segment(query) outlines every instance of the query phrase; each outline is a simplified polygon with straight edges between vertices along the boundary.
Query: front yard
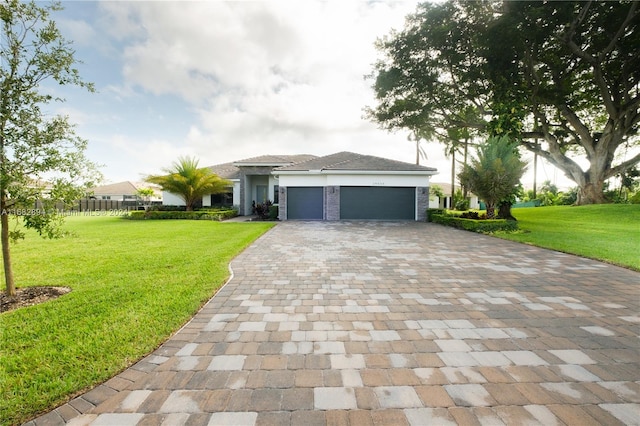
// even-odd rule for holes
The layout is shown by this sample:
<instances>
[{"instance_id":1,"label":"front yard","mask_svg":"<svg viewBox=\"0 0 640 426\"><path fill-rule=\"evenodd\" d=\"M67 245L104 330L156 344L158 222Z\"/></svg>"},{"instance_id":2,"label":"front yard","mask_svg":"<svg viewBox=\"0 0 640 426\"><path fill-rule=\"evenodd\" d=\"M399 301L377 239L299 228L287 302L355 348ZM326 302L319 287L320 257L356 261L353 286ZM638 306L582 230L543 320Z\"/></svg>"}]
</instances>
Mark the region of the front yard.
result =
<instances>
[{"instance_id":1,"label":"front yard","mask_svg":"<svg viewBox=\"0 0 640 426\"><path fill-rule=\"evenodd\" d=\"M502 238L592 258L640 271L640 210L640 205L624 204L604 204L602 205L534 207L513 209L512 213L518 220L520 232L497 234Z\"/></svg>"},{"instance_id":2,"label":"front yard","mask_svg":"<svg viewBox=\"0 0 640 426\"><path fill-rule=\"evenodd\" d=\"M16 286L69 286L73 291L53 301L0 314L0 425L18 424L113 376L155 348L183 325L216 291L229 276L228 265L232 258L273 225L268 223L221 223L210 221L130 221L115 217L69 217L66 226L78 236L57 240L44 240L32 233L12 248Z\"/></svg>"}]
</instances>

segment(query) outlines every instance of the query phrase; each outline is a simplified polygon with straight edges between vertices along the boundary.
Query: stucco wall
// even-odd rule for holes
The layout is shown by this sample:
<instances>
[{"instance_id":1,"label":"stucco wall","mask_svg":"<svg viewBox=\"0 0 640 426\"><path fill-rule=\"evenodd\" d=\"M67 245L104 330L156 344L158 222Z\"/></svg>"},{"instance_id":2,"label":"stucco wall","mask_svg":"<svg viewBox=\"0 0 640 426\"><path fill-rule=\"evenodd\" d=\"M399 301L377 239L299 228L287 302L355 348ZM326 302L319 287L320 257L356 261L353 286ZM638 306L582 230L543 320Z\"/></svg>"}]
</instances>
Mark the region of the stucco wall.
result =
<instances>
[{"instance_id":1,"label":"stucco wall","mask_svg":"<svg viewBox=\"0 0 640 426\"><path fill-rule=\"evenodd\" d=\"M279 177L279 185L287 187L322 186L322 187L335 186L378 186L401 187L425 187L429 186L429 178L423 175L382 174L329 174L319 173L315 174L311 173L304 175L291 175L281 174Z\"/></svg>"},{"instance_id":2,"label":"stucco wall","mask_svg":"<svg viewBox=\"0 0 640 426\"><path fill-rule=\"evenodd\" d=\"M174 206L185 206L185 204L184 200L180 197L174 194L169 192L163 191L163 205Z\"/></svg>"}]
</instances>

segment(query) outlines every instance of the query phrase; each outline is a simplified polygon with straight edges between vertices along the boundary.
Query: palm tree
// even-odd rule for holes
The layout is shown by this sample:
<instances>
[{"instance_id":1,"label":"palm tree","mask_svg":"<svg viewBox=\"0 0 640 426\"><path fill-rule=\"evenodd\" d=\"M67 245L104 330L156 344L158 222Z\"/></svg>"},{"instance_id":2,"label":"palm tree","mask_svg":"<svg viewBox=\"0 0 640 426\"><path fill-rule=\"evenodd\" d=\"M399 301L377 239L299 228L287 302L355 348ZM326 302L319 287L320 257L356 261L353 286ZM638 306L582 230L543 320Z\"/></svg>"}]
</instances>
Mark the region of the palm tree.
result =
<instances>
[{"instance_id":1,"label":"palm tree","mask_svg":"<svg viewBox=\"0 0 640 426\"><path fill-rule=\"evenodd\" d=\"M166 175L150 175L144 181L159 185L163 190L179 196L184 200L187 211L193 211L193 207L205 195L226 192L228 188L232 183L219 177L208 168L199 168L197 159L189 157L180 157L178 161L174 162L171 168L163 169Z\"/></svg>"},{"instance_id":2,"label":"palm tree","mask_svg":"<svg viewBox=\"0 0 640 426\"><path fill-rule=\"evenodd\" d=\"M527 167L527 163L521 160L516 150L517 144L513 143L508 137L490 137L486 144L478 147L476 151L477 158L471 160L470 164L464 165L463 170L458 176L460 183L479 196L487 204L487 218L495 218L495 206L514 192Z\"/></svg>"}]
</instances>

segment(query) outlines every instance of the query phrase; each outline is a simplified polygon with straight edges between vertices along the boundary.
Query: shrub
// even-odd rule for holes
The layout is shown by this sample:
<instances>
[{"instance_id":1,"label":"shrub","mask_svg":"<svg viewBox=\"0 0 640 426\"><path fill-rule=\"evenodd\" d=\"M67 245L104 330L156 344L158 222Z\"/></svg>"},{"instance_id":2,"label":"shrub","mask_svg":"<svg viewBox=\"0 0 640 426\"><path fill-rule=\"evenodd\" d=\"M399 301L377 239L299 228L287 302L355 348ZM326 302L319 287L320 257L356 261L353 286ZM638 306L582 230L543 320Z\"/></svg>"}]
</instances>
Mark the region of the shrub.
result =
<instances>
[{"instance_id":1,"label":"shrub","mask_svg":"<svg viewBox=\"0 0 640 426\"><path fill-rule=\"evenodd\" d=\"M439 208L428 208L426 212L426 221L428 222L432 222L432 216L435 215L441 215L445 214L446 210L447 209Z\"/></svg>"},{"instance_id":2,"label":"shrub","mask_svg":"<svg viewBox=\"0 0 640 426\"><path fill-rule=\"evenodd\" d=\"M151 208L152 211L186 211L186 206L166 205L153 205Z\"/></svg>"},{"instance_id":3,"label":"shrub","mask_svg":"<svg viewBox=\"0 0 640 426\"><path fill-rule=\"evenodd\" d=\"M129 213L125 218L131 220L169 220L173 219L190 220L211 220L220 221L237 216L237 210L233 209L227 209L223 210L203 210L186 212L188 211L134 211Z\"/></svg>"},{"instance_id":4,"label":"shrub","mask_svg":"<svg viewBox=\"0 0 640 426\"><path fill-rule=\"evenodd\" d=\"M273 203L269 200L268 200L263 203L259 203L255 205L255 214L258 215L261 220L266 220L278 218L277 217L277 212L275 217L273 218L271 216L272 213L271 208L273 207Z\"/></svg>"},{"instance_id":5,"label":"shrub","mask_svg":"<svg viewBox=\"0 0 640 426\"><path fill-rule=\"evenodd\" d=\"M432 215L432 222L457 228L480 233L489 233L499 231L514 231L518 230L517 222L501 219L481 220L467 219L451 215L439 214Z\"/></svg>"},{"instance_id":6,"label":"shrub","mask_svg":"<svg viewBox=\"0 0 640 426\"><path fill-rule=\"evenodd\" d=\"M269 219L272 220L277 220L279 215L279 207L275 205L273 205L269 207Z\"/></svg>"},{"instance_id":7,"label":"shrub","mask_svg":"<svg viewBox=\"0 0 640 426\"><path fill-rule=\"evenodd\" d=\"M459 216L460 218L469 219L479 220L480 219L480 215L475 211L467 211L465 212L464 212Z\"/></svg>"}]
</instances>

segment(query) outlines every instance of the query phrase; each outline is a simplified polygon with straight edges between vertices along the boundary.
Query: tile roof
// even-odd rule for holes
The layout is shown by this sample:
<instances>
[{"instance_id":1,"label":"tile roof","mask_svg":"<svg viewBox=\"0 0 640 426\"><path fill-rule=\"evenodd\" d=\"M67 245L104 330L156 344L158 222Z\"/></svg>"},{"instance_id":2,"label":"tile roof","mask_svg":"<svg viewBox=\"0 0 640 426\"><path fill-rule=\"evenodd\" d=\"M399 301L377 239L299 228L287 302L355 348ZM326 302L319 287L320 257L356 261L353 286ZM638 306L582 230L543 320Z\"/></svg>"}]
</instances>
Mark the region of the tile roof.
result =
<instances>
[{"instance_id":1,"label":"tile roof","mask_svg":"<svg viewBox=\"0 0 640 426\"><path fill-rule=\"evenodd\" d=\"M158 186L144 182L123 181L115 183L98 186L89 189L95 195L135 195L138 189L143 188L152 188L158 190Z\"/></svg>"},{"instance_id":2,"label":"tile roof","mask_svg":"<svg viewBox=\"0 0 640 426\"><path fill-rule=\"evenodd\" d=\"M312 155L301 154L303 155L265 155L217 165L211 166L209 168L220 177L226 179L238 179L240 176L240 167L245 166L271 166L273 167L287 165L291 165L313 159L318 157Z\"/></svg>"},{"instance_id":3,"label":"tile roof","mask_svg":"<svg viewBox=\"0 0 640 426\"><path fill-rule=\"evenodd\" d=\"M302 162L316 158L316 156L312 155L300 154L302 155L265 155L242 160L234 162L234 164L239 165L247 164L254 165L258 164L271 165L273 166L278 165L287 165Z\"/></svg>"},{"instance_id":4,"label":"tile roof","mask_svg":"<svg viewBox=\"0 0 640 426\"><path fill-rule=\"evenodd\" d=\"M278 171L309 171L313 170L358 171L370 171L417 172L436 172L435 168L428 167L404 162L378 157L348 152L340 152L338 153L316 158L297 164L277 168Z\"/></svg>"},{"instance_id":5,"label":"tile roof","mask_svg":"<svg viewBox=\"0 0 640 426\"><path fill-rule=\"evenodd\" d=\"M209 167L215 174L224 179L239 179L240 175L240 169L230 162L212 166Z\"/></svg>"}]
</instances>

